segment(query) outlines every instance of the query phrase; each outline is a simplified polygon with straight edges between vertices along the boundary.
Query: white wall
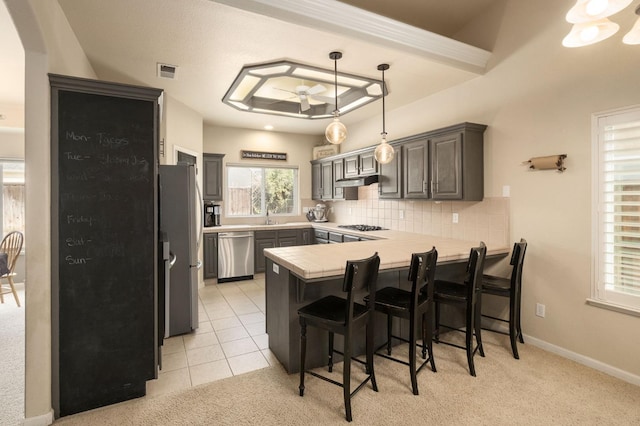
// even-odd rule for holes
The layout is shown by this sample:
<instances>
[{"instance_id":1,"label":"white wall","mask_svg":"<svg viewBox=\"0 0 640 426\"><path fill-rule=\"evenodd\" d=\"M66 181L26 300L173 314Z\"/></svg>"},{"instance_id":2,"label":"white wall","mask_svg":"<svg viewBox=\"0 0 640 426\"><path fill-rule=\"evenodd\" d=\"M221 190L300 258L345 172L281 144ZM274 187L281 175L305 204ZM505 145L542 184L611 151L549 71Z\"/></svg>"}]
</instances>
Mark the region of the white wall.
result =
<instances>
[{"instance_id":1,"label":"white wall","mask_svg":"<svg viewBox=\"0 0 640 426\"><path fill-rule=\"evenodd\" d=\"M222 127L217 127L205 124L203 149L205 153L211 153L226 154L222 163L247 164L253 164L265 166L271 165L276 166L290 165L299 167L299 189L302 206L312 206L316 204L311 198L311 163L314 146L322 144L323 136L316 136ZM287 153L287 161L241 159L241 150L248 150L266 152L280 152ZM222 224L249 223L252 220L227 218L223 216ZM275 218L281 222L306 221L305 216ZM254 223L263 223L265 219L255 219ZM226 188L226 175L223 180Z\"/></svg>"},{"instance_id":2,"label":"white wall","mask_svg":"<svg viewBox=\"0 0 640 426\"><path fill-rule=\"evenodd\" d=\"M522 320L524 333L565 350L635 375L640 375L640 318L586 305L585 300L590 296L591 262L591 113L640 103L638 72L640 68L640 47L623 45L620 39L631 27L636 17L611 18L622 26L620 33L596 45L577 49L565 49L560 43L571 27L563 18L575 1L540 0L535 2L512 0L507 3L488 72L483 76L388 113L386 120L389 138L393 139L465 121L488 124L485 134L485 197L501 197L504 184L511 187L511 239L524 237L529 241L523 279ZM521 163L531 157L567 153L566 172L543 171L529 172ZM343 151L371 144L371 129L378 129L381 117L350 127L350 136ZM536 302L546 304L546 319L534 316ZM387 79L393 84L393 65Z\"/></svg>"},{"instance_id":3,"label":"white wall","mask_svg":"<svg viewBox=\"0 0 640 426\"><path fill-rule=\"evenodd\" d=\"M0 128L0 158L7 159L24 159L25 139L24 129L20 128L8 128Z\"/></svg>"},{"instance_id":4,"label":"white wall","mask_svg":"<svg viewBox=\"0 0 640 426\"><path fill-rule=\"evenodd\" d=\"M51 326L50 211L41 207L50 205L50 129L49 124L50 108L48 72L94 78L95 74L71 30L57 2L44 2L36 0L5 0L25 50L25 149L26 171L26 244L29 248L26 257L27 270L26 277L25 325L26 329L25 374L25 417L44 422L51 418Z\"/></svg>"}]
</instances>

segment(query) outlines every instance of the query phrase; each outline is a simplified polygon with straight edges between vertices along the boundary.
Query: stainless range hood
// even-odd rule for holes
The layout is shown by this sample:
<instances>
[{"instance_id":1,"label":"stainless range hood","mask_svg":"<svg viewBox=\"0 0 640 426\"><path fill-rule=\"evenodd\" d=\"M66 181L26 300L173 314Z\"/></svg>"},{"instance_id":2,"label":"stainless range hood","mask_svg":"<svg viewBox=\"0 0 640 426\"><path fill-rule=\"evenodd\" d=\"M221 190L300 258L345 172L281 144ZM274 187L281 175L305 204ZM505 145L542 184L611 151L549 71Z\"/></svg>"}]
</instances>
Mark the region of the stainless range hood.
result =
<instances>
[{"instance_id":1,"label":"stainless range hood","mask_svg":"<svg viewBox=\"0 0 640 426\"><path fill-rule=\"evenodd\" d=\"M371 184L379 182L379 175L375 174L377 175L372 175L356 177L352 178L345 178L336 180L335 185L337 187L352 187L367 186Z\"/></svg>"}]
</instances>

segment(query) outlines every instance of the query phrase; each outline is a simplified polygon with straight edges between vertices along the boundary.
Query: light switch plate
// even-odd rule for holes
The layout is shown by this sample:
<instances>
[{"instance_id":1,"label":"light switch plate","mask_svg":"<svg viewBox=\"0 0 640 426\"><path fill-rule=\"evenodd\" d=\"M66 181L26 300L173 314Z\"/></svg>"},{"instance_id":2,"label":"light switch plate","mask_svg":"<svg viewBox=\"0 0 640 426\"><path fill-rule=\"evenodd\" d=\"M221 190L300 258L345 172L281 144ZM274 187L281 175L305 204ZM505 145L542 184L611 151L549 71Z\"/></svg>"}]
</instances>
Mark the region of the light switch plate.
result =
<instances>
[{"instance_id":1,"label":"light switch plate","mask_svg":"<svg viewBox=\"0 0 640 426\"><path fill-rule=\"evenodd\" d=\"M502 196L505 197L510 197L510 186L508 185L504 185L502 191Z\"/></svg>"},{"instance_id":2,"label":"light switch plate","mask_svg":"<svg viewBox=\"0 0 640 426\"><path fill-rule=\"evenodd\" d=\"M277 274L279 274L279 265L275 263L273 263L273 272Z\"/></svg>"},{"instance_id":3,"label":"light switch plate","mask_svg":"<svg viewBox=\"0 0 640 426\"><path fill-rule=\"evenodd\" d=\"M453 213L452 216L452 223L457 224L459 221L459 214L457 213Z\"/></svg>"}]
</instances>

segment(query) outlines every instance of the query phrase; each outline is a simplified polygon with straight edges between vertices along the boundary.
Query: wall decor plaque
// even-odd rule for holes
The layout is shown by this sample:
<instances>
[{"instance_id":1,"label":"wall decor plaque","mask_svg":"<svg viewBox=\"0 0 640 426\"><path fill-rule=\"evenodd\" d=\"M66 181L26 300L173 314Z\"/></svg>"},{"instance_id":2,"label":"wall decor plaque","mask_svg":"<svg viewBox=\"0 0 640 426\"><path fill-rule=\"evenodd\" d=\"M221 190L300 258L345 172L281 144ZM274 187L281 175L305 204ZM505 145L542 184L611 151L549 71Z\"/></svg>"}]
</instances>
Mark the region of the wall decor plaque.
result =
<instances>
[{"instance_id":1,"label":"wall decor plaque","mask_svg":"<svg viewBox=\"0 0 640 426\"><path fill-rule=\"evenodd\" d=\"M255 159L272 160L276 160L287 161L287 153L267 152L251 151L245 150L241 150L241 159Z\"/></svg>"},{"instance_id":2,"label":"wall decor plaque","mask_svg":"<svg viewBox=\"0 0 640 426\"><path fill-rule=\"evenodd\" d=\"M321 159L330 156L335 155L339 153L339 145L334 145L330 144L326 145L317 146L313 148L313 160Z\"/></svg>"}]
</instances>

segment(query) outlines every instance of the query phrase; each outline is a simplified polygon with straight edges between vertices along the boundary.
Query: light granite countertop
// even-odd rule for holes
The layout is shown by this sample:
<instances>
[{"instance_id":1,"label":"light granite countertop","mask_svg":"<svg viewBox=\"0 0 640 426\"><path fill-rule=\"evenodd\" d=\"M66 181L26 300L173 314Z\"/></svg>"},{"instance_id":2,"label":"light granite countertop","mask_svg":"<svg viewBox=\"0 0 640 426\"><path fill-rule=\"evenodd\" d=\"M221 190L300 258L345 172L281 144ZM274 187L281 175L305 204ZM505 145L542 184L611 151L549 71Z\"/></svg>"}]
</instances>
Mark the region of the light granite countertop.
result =
<instances>
[{"instance_id":1,"label":"light granite countertop","mask_svg":"<svg viewBox=\"0 0 640 426\"><path fill-rule=\"evenodd\" d=\"M467 241L392 230L360 232L342 229L336 223L307 223L306 228L310 225L315 228L338 231L342 233L376 238L375 240L334 244L323 244L289 247L272 248L264 250L265 256L292 272L301 278L307 280L329 277L335 277L343 275L346 261L350 259L360 259L368 257L377 251L380 257L380 270L391 269L400 269L409 267L411 253L428 251L434 246L438 251L438 263L455 262L468 259L470 248L478 245L480 241ZM500 256L507 255L510 251L510 246L496 247L487 246L487 256ZM270 229L279 225L263 226Z\"/></svg>"}]
</instances>

